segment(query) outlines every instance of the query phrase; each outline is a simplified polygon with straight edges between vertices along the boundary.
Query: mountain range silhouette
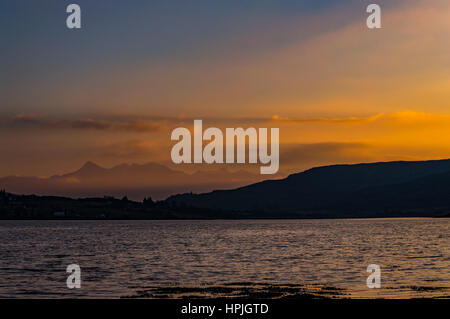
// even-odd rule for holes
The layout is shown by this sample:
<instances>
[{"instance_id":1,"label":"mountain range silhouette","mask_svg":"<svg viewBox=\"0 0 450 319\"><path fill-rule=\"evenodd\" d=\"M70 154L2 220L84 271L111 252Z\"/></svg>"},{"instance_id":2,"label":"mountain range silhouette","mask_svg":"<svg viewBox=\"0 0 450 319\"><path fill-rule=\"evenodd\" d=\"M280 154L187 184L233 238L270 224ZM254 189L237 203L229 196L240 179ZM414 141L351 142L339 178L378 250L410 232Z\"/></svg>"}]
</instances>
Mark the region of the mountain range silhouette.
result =
<instances>
[{"instance_id":1,"label":"mountain range silhouette","mask_svg":"<svg viewBox=\"0 0 450 319\"><path fill-rule=\"evenodd\" d=\"M105 195L119 197L126 196L130 199L140 201L144 198L150 196L154 199L164 199L173 194L188 192L205 192L217 189L227 189L245 185L262 180L263 176L245 171L232 172L225 169L218 169L206 171L199 171L191 174L169 168L163 165L154 163L138 164L122 164L109 168L104 168L88 160L80 169L70 173L61 175L55 175L47 178L11 176L0 178L0 188L12 193L23 194L66 196L74 198L85 197L101 197Z\"/></svg>"}]
</instances>

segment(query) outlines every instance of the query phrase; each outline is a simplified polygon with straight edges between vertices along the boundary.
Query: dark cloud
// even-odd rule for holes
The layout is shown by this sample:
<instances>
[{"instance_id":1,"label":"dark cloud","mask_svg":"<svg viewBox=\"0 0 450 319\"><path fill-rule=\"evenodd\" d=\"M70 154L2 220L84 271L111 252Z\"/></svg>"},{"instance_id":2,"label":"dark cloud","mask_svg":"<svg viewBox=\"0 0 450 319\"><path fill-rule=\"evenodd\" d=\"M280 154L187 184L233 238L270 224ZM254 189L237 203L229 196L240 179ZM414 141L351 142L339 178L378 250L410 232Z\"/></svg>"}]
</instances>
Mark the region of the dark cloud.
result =
<instances>
[{"instance_id":1,"label":"dark cloud","mask_svg":"<svg viewBox=\"0 0 450 319\"><path fill-rule=\"evenodd\" d=\"M142 133L159 131L164 127L168 128L178 126L188 126L192 125L194 120L198 119L202 119L205 125L212 125L232 127L242 127L254 124L263 123L288 123L359 123L375 121L383 115L381 114L370 117L328 118L283 118L278 116L268 117L244 117L236 118L230 117L226 118L206 117L164 116L136 114L107 114L80 116L76 118L67 119L63 118L50 118L43 116L32 114L20 114L6 120L10 127L15 128L34 128L60 130L83 130L106 131L122 131Z\"/></svg>"},{"instance_id":2,"label":"dark cloud","mask_svg":"<svg viewBox=\"0 0 450 319\"><path fill-rule=\"evenodd\" d=\"M16 128L32 128L34 127L42 129L57 130L65 130L69 129L76 130L86 130L109 131L117 131L138 132L142 133L160 131L160 124L156 121L133 119L123 119L119 118L109 119L89 118L71 119L49 119L41 116L33 115L21 114L12 118L10 122L11 125Z\"/></svg>"}]
</instances>

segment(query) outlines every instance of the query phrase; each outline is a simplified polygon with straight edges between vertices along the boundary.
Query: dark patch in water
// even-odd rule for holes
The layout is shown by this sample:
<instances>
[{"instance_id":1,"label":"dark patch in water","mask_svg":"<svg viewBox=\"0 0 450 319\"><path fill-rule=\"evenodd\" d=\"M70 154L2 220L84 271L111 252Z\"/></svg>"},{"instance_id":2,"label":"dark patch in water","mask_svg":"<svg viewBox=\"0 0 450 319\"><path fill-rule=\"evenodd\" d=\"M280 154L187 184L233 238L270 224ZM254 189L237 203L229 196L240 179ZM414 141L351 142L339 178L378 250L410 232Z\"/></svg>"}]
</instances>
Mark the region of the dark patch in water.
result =
<instances>
[{"instance_id":1,"label":"dark patch in water","mask_svg":"<svg viewBox=\"0 0 450 319\"><path fill-rule=\"evenodd\" d=\"M402 288L408 288L415 291L431 291L442 290L449 289L446 287L439 287L421 286L402 286Z\"/></svg>"},{"instance_id":2,"label":"dark patch in water","mask_svg":"<svg viewBox=\"0 0 450 319\"><path fill-rule=\"evenodd\" d=\"M136 295L124 296L122 298L178 299L188 298L192 299L196 298L200 299L205 298L241 298L264 299L318 299L333 298L337 296L343 297L347 294L342 291L344 290L339 288L320 285L304 285L284 284L274 285L245 283L229 283L218 286L186 287L179 286L167 287L150 287L136 291Z\"/></svg>"}]
</instances>

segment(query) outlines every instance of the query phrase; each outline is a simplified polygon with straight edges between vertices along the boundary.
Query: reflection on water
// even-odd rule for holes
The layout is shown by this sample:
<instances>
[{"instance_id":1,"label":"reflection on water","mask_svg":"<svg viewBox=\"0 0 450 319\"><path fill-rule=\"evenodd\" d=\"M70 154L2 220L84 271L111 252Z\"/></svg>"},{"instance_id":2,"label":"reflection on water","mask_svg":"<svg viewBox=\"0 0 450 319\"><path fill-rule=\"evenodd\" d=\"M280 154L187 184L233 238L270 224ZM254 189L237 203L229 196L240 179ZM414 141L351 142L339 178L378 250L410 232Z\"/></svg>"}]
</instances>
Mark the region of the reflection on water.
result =
<instances>
[{"instance_id":1,"label":"reflection on water","mask_svg":"<svg viewBox=\"0 0 450 319\"><path fill-rule=\"evenodd\" d=\"M229 287L236 283L244 283L248 286L263 287L268 285L288 287L294 285L302 289L324 287L343 289L345 297L450 297L450 219L357 219L351 220L254 220L222 221L0 221L0 297L31 297L35 298L78 297L162 296L148 293L157 290L181 291L201 287ZM66 266L73 263L81 265L82 289L70 290L66 287ZM366 267L370 264L381 265L382 289L368 289ZM214 289L206 289L206 293L214 295ZM165 296L177 297L176 293Z\"/></svg>"}]
</instances>

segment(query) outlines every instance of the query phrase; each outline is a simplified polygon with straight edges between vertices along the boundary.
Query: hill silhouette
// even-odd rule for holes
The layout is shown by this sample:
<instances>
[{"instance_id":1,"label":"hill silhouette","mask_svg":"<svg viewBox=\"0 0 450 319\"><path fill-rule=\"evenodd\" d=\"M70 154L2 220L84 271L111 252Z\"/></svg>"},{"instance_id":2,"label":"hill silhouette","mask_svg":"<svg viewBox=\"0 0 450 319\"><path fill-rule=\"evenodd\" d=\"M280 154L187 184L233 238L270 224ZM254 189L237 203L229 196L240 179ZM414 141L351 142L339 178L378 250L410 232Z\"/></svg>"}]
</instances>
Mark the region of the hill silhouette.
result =
<instances>
[{"instance_id":1,"label":"hill silhouette","mask_svg":"<svg viewBox=\"0 0 450 319\"><path fill-rule=\"evenodd\" d=\"M449 214L450 208L450 160L408 162L404 161L356 164L352 165L336 165L313 168L300 173L293 174L284 179L278 180L269 180L231 190L221 190L200 194L185 194L173 196L167 199L168 204L231 211L257 211L264 213L294 214L300 217L355 217L378 216L432 216Z\"/></svg>"}]
</instances>

